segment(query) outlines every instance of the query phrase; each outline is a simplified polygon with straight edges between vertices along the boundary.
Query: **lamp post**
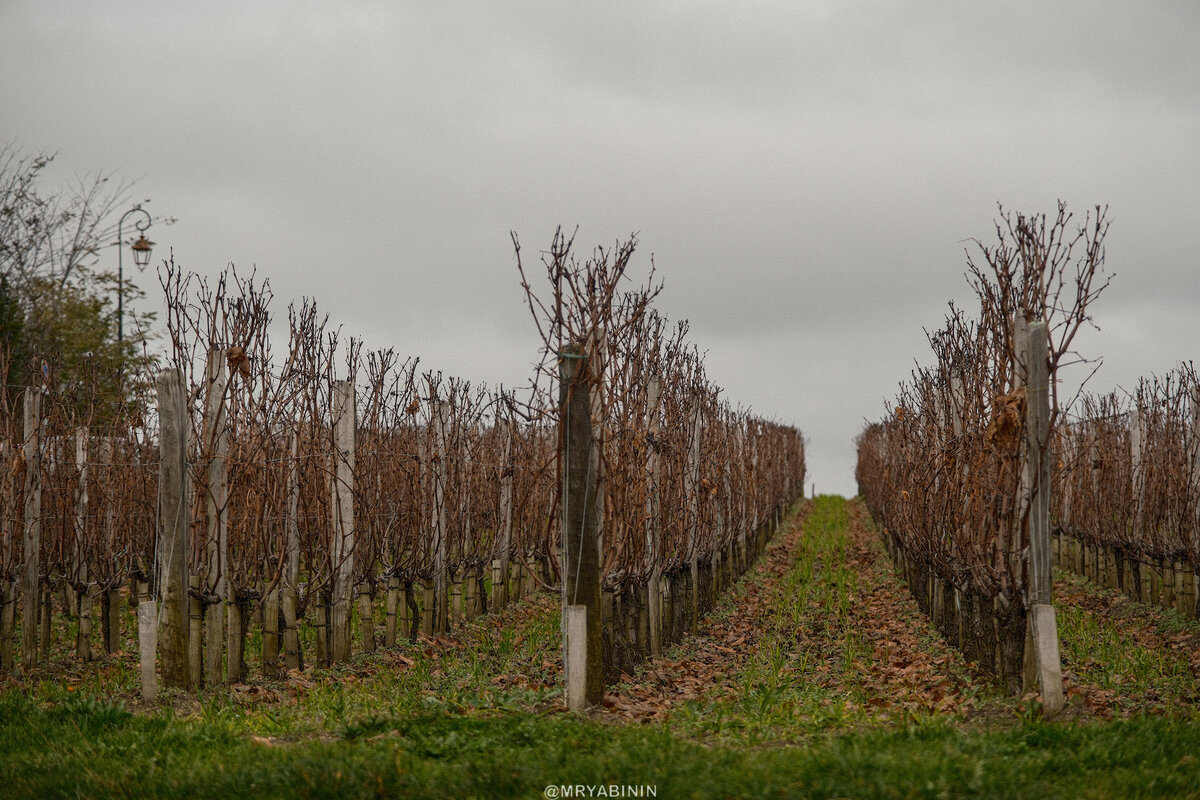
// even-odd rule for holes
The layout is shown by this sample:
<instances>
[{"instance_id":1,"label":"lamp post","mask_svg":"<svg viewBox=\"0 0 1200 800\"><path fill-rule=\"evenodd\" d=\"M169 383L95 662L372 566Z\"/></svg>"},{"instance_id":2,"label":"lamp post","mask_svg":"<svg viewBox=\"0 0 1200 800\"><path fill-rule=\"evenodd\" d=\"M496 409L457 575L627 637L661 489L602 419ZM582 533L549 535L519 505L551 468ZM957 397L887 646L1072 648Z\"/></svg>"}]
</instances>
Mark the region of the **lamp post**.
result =
<instances>
[{"instance_id":1,"label":"lamp post","mask_svg":"<svg viewBox=\"0 0 1200 800\"><path fill-rule=\"evenodd\" d=\"M149 265L153 243L146 239L144 233L152 223L152 219L149 213L138 204L123 214L118 223L118 342L123 344L123 224L126 218L133 214L140 213L145 219L134 221L140 237L131 245L135 263L139 270L143 270Z\"/></svg>"}]
</instances>

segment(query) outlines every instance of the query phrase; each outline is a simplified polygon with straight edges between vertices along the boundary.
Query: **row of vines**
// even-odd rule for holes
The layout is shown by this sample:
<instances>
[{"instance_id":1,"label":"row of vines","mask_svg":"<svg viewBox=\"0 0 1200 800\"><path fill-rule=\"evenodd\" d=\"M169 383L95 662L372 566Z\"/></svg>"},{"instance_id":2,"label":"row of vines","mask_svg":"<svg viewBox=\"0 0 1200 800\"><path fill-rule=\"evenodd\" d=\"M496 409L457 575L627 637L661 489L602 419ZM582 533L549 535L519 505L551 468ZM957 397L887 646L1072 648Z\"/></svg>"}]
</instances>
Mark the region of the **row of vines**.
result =
<instances>
[{"instance_id":1,"label":"row of vines","mask_svg":"<svg viewBox=\"0 0 1200 800\"><path fill-rule=\"evenodd\" d=\"M857 481L871 513L897 551L914 594L942 631L973 660L995 672L1016 693L1025 681L1026 612L1030 606L1030 518L1038 488L1027 467L1025 356L1019 344L1021 329L1042 321L1047 326L1050 418L1040 449L1061 441L1067 403L1058 398L1059 368L1079 360L1071 350L1078 329L1089 321L1090 305L1105 288L1103 239L1108 225L1100 207L1077 226L1061 204L1055 217L1001 214L996 244L978 245L982 258L968 257L968 277L979 299L979 314L973 318L952 307L944 328L928 337L937 361L912 373L880 422L868 425L858 439Z\"/></svg>"},{"instance_id":2,"label":"row of vines","mask_svg":"<svg viewBox=\"0 0 1200 800\"><path fill-rule=\"evenodd\" d=\"M552 364L566 342L584 336L603 344L605 373L592 418L603 447L603 581L614 597L641 595L644 604L664 602L645 593L653 577L678 573L698 559L714 565L753 537L803 490L804 444L799 432L730 405L709 380L684 323L670 326L651 304L662 285L622 290L634 241L575 260L572 241L558 234L543 260L549 289L544 303L521 271L546 356L528 386L518 390L480 386L430 370L392 349L374 350L343 336L310 301L287 307L286 345L272 339L274 302L268 282L230 270L212 280L164 266L170 346L164 365L180 378L186 398L186 553L188 686L246 679L245 643L252 620L262 629L262 674L345 659L352 652L424 633L433 635L559 579L560 434ZM85 386L61 386L48 357L40 386L0 394L0 583L0 669L50 658L53 615L73 620L73 657L86 661L121 648L121 601L161 597L166 579L160 477L160 416L152 398L115 407Z\"/></svg>"},{"instance_id":3,"label":"row of vines","mask_svg":"<svg viewBox=\"0 0 1200 800\"><path fill-rule=\"evenodd\" d=\"M1060 546L1060 563L1143 600L1177 606L1182 613L1197 617L1196 573L1200 572L1200 382L1191 364L1183 364L1162 377L1142 378L1132 391L1082 397L1079 413L1061 431L1056 443L1055 516L1064 538Z\"/></svg>"}]
</instances>

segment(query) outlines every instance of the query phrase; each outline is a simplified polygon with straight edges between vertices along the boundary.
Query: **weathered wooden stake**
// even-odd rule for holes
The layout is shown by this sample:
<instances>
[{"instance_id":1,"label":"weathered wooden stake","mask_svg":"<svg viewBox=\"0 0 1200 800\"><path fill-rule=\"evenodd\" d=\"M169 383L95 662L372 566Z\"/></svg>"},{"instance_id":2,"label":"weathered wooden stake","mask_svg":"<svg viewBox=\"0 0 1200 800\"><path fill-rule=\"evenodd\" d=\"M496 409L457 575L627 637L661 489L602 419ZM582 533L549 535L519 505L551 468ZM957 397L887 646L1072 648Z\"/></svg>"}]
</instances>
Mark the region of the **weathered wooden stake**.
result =
<instances>
[{"instance_id":1,"label":"weathered wooden stake","mask_svg":"<svg viewBox=\"0 0 1200 800\"><path fill-rule=\"evenodd\" d=\"M433 491L432 517L430 521L434 559L434 572L431 585L426 589L433 591L430 606L432 633L442 634L448 630L449 612L448 606L449 592L447 581L448 510L446 500L448 478L447 415L446 402L435 398L431 404L432 443L434 463L431 476Z\"/></svg>"},{"instance_id":2,"label":"weathered wooden stake","mask_svg":"<svg viewBox=\"0 0 1200 800\"><path fill-rule=\"evenodd\" d=\"M479 615L479 590L481 583L478 572L474 567L466 570L464 581L464 619L471 619Z\"/></svg>"},{"instance_id":3,"label":"weathered wooden stake","mask_svg":"<svg viewBox=\"0 0 1200 800\"><path fill-rule=\"evenodd\" d=\"M90 618L85 621L83 611L83 598L88 592L88 567L85 550L88 496L88 428L80 426L75 429L75 462L78 478L75 496L75 523L72 560L73 564L74 585L65 586L65 596L70 598L71 611L77 614L79 623L77 628L76 647L77 657L84 662L90 661ZM89 602L87 610L90 616L91 607Z\"/></svg>"},{"instance_id":4,"label":"weathered wooden stake","mask_svg":"<svg viewBox=\"0 0 1200 800\"><path fill-rule=\"evenodd\" d=\"M502 462L501 485L501 543L500 554L493 567L493 607L498 610L508 604L509 600L507 588L513 528L513 488L515 468L513 458L513 451L515 422L510 420L505 435L504 453Z\"/></svg>"},{"instance_id":5,"label":"weathered wooden stake","mask_svg":"<svg viewBox=\"0 0 1200 800\"><path fill-rule=\"evenodd\" d=\"M421 586L420 592L422 597L421 608L421 632L431 636L434 632L434 618L435 590L432 581L427 579Z\"/></svg>"},{"instance_id":6,"label":"weathered wooden stake","mask_svg":"<svg viewBox=\"0 0 1200 800\"><path fill-rule=\"evenodd\" d=\"M282 580L281 609L284 622L284 665L286 670L298 670L303 668L303 656L299 636L299 563L300 555L298 526L299 510L299 433L292 432L290 444L291 455L287 481L287 502L285 524L285 550Z\"/></svg>"},{"instance_id":7,"label":"weathered wooden stake","mask_svg":"<svg viewBox=\"0 0 1200 800\"><path fill-rule=\"evenodd\" d=\"M453 578L451 584L451 598L452 622L455 627L460 626L464 616L464 579L462 567L461 567L453 573Z\"/></svg>"},{"instance_id":8,"label":"weathered wooden stake","mask_svg":"<svg viewBox=\"0 0 1200 800\"><path fill-rule=\"evenodd\" d=\"M330 621L330 660L335 663L348 660L351 653L351 595L355 553L354 484L356 412L354 385L351 381L334 382L333 415L335 462L332 483L333 524L332 537L332 561L334 573L332 591L332 611Z\"/></svg>"},{"instance_id":9,"label":"weathered wooden stake","mask_svg":"<svg viewBox=\"0 0 1200 800\"><path fill-rule=\"evenodd\" d=\"M375 643L374 604L369 582L365 581L358 585L358 610L360 634L364 652L375 652L376 648Z\"/></svg>"},{"instance_id":10,"label":"weathered wooden stake","mask_svg":"<svg viewBox=\"0 0 1200 800\"><path fill-rule=\"evenodd\" d=\"M419 620L419 608L417 600L417 594L414 590L413 582L405 582L403 591L404 595L400 611L400 635L410 639L416 639L416 624Z\"/></svg>"},{"instance_id":11,"label":"weathered wooden stake","mask_svg":"<svg viewBox=\"0 0 1200 800\"><path fill-rule=\"evenodd\" d=\"M162 609L158 636L161 652L164 686L189 688L191 684L188 666L187 637L188 631L187 608L187 560L190 554L189 534L187 449L189 425L186 391L182 372L177 369L161 371L157 377L157 387L160 433L159 506L159 583L162 599Z\"/></svg>"},{"instance_id":12,"label":"weathered wooden stake","mask_svg":"<svg viewBox=\"0 0 1200 800\"><path fill-rule=\"evenodd\" d=\"M591 376L587 356L580 345L569 345L559 354L561 447L562 563L565 574L562 582L567 686L572 685L572 667L570 657L573 645L570 641L571 629L566 625L569 606L583 605L586 609L586 650L583 702L590 705L598 704L603 698L602 630L599 549L599 512L598 485L599 455L595 446L591 408L591 390L599 375Z\"/></svg>"},{"instance_id":13,"label":"weathered wooden stake","mask_svg":"<svg viewBox=\"0 0 1200 800\"><path fill-rule=\"evenodd\" d=\"M701 409L697 406L689 411L689 420L687 470L685 474L685 495L688 506L688 536L687 549L690 577L690 609L689 633L696 634L700 613L698 559L696 544L699 526L700 456L701 432L702 428Z\"/></svg>"},{"instance_id":14,"label":"weathered wooden stake","mask_svg":"<svg viewBox=\"0 0 1200 800\"><path fill-rule=\"evenodd\" d=\"M209 457L204 477L204 502L206 518L205 549L207 564L205 588L207 595L204 612L205 650L204 681L209 686L219 685L225 678L223 657L226 643L225 616L226 607L232 601L231 588L228 578L228 510L227 461L229 438L225 399L227 392L226 355L220 348L211 348L206 356L205 407L202 433L204 448Z\"/></svg>"},{"instance_id":15,"label":"weathered wooden stake","mask_svg":"<svg viewBox=\"0 0 1200 800\"><path fill-rule=\"evenodd\" d=\"M121 643L121 623L120 590L119 586L115 586L103 591L101 598L102 633L106 652L111 655L120 651Z\"/></svg>"},{"instance_id":16,"label":"weathered wooden stake","mask_svg":"<svg viewBox=\"0 0 1200 800\"><path fill-rule=\"evenodd\" d=\"M499 610L505 604L506 588L500 558L494 558L491 564L491 571L492 579L491 588L492 606L493 610Z\"/></svg>"},{"instance_id":17,"label":"weathered wooden stake","mask_svg":"<svg viewBox=\"0 0 1200 800\"><path fill-rule=\"evenodd\" d=\"M279 677L280 635L280 620L281 590L278 585L270 589L263 598L262 609L262 646L261 657L262 671L264 678L270 679Z\"/></svg>"},{"instance_id":18,"label":"weathered wooden stake","mask_svg":"<svg viewBox=\"0 0 1200 800\"><path fill-rule=\"evenodd\" d=\"M93 608L93 586L89 583L80 591L78 600L79 614L78 631L76 653L80 661L85 663L92 661L92 644L91 640ZM0 671L2 671L2 663L0 663Z\"/></svg>"},{"instance_id":19,"label":"weathered wooden stake","mask_svg":"<svg viewBox=\"0 0 1200 800\"><path fill-rule=\"evenodd\" d=\"M246 676L245 651L245 646L248 611L248 601L235 596L235 600L227 605L228 627L227 682L231 684L243 682Z\"/></svg>"},{"instance_id":20,"label":"weathered wooden stake","mask_svg":"<svg viewBox=\"0 0 1200 800\"><path fill-rule=\"evenodd\" d=\"M660 584L660 569L658 556L661 545L660 489L661 477L661 463L658 445L660 430L660 416L661 378L657 375L650 375L647 384L647 471L649 483L646 499L646 556L650 571L648 586L648 620L650 655L656 658L662 655L662 594Z\"/></svg>"},{"instance_id":21,"label":"weathered wooden stake","mask_svg":"<svg viewBox=\"0 0 1200 800\"><path fill-rule=\"evenodd\" d=\"M189 589L187 598L188 614L188 665L190 685L198 689L202 684L202 659L204 603L200 595L203 585L202 577L198 575L190 575L188 582Z\"/></svg>"},{"instance_id":22,"label":"weathered wooden stake","mask_svg":"<svg viewBox=\"0 0 1200 800\"><path fill-rule=\"evenodd\" d=\"M394 647L397 639L397 616L401 599L401 582L398 575L393 575L388 578L388 585L386 601L386 614L384 640L385 647Z\"/></svg>"},{"instance_id":23,"label":"weathered wooden stake","mask_svg":"<svg viewBox=\"0 0 1200 800\"><path fill-rule=\"evenodd\" d=\"M1130 447L1132 491L1134 510L1133 535L1137 537L1143 534L1144 496L1145 483L1143 462L1144 418L1140 408L1135 406L1129 413Z\"/></svg>"},{"instance_id":24,"label":"weathered wooden stake","mask_svg":"<svg viewBox=\"0 0 1200 800\"><path fill-rule=\"evenodd\" d=\"M41 443L40 428L41 388L35 386L27 388L24 394L24 437L22 448L24 463L24 519L22 588L23 592L23 631L22 666L27 670L36 665L38 653L38 621L40 596L41 468Z\"/></svg>"},{"instance_id":25,"label":"weathered wooden stake","mask_svg":"<svg viewBox=\"0 0 1200 800\"><path fill-rule=\"evenodd\" d=\"M6 580L0 584L0 673L10 672L14 667L13 640L14 634L16 595L15 584Z\"/></svg>"},{"instance_id":26,"label":"weathered wooden stake","mask_svg":"<svg viewBox=\"0 0 1200 800\"><path fill-rule=\"evenodd\" d=\"M318 591L314 611L315 620L314 624L316 644L316 655L317 663L322 666L329 666L329 606L328 597L325 591Z\"/></svg>"},{"instance_id":27,"label":"weathered wooden stake","mask_svg":"<svg viewBox=\"0 0 1200 800\"><path fill-rule=\"evenodd\" d=\"M1065 703L1055 612L1052 602L1052 562L1050 550L1050 489L1051 483L1049 433L1050 418L1047 325L1043 322L1030 322L1026 329L1026 340L1020 343L1025 363L1027 471L1031 490L1029 522L1030 584L1029 590L1030 608L1028 620L1036 663L1037 680L1045 710L1052 715L1060 711Z\"/></svg>"},{"instance_id":28,"label":"weathered wooden stake","mask_svg":"<svg viewBox=\"0 0 1200 800\"><path fill-rule=\"evenodd\" d=\"M41 589L41 593L39 617L40 632L39 641L40 660L45 661L49 660L52 641L52 628L51 621L53 606L52 587L49 582L43 582Z\"/></svg>"}]
</instances>

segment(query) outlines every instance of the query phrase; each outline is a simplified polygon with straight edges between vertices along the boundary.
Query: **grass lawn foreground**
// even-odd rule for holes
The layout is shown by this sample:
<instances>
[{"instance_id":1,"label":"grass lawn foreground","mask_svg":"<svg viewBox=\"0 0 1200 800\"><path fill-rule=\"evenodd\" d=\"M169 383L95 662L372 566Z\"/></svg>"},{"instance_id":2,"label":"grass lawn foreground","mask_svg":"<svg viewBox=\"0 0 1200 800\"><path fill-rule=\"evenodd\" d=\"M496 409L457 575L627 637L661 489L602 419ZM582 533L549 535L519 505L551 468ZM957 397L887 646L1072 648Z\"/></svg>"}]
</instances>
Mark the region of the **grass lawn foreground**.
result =
<instances>
[{"instance_id":1,"label":"grass lawn foreground","mask_svg":"<svg viewBox=\"0 0 1200 800\"><path fill-rule=\"evenodd\" d=\"M449 638L420 641L360 658L340 670L310 669L277 682L222 688L193 697L167 692L153 708L139 704L121 664L66 674L47 673L0 685L0 797L262 798L277 797L547 797L586 796L867 798L1115 798L1200 796L1200 728L1196 717L1197 677L1189 661L1198 624L1106 594L1068 576L1059 576L1064 662L1071 698L1065 721L1043 721L1035 701L1006 698L924 625L887 562L859 503L825 496L798 508L761 561L716 608L701 633L614 689L605 707L583 718L560 710L556 608L549 595L504 611L499 619L473 621Z\"/></svg>"}]
</instances>

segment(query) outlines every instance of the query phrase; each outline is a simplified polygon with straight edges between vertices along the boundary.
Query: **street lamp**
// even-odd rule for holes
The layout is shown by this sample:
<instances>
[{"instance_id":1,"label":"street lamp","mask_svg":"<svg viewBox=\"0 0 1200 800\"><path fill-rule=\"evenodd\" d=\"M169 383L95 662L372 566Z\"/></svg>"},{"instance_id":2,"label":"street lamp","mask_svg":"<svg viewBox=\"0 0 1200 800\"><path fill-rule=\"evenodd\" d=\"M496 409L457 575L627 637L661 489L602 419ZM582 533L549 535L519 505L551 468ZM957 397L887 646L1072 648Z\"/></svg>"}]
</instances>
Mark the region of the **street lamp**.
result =
<instances>
[{"instance_id":1,"label":"street lamp","mask_svg":"<svg viewBox=\"0 0 1200 800\"><path fill-rule=\"evenodd\" d=\"M148 212L138 204L123 214L118 223L118 256L119 260L118 281L118 342L123 343L123 223L131 214L140 213L145 219L135 221L135 225L139 233L139 238L131 246L135 263L139 270L144 270L150 262L152 247L153 243L146 239L144 232L152 223L152 219Z\"/></svg>"}]
</instances>

